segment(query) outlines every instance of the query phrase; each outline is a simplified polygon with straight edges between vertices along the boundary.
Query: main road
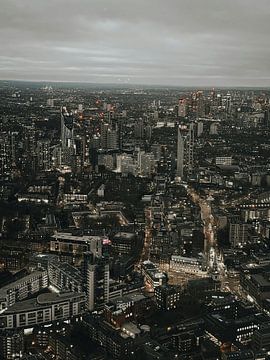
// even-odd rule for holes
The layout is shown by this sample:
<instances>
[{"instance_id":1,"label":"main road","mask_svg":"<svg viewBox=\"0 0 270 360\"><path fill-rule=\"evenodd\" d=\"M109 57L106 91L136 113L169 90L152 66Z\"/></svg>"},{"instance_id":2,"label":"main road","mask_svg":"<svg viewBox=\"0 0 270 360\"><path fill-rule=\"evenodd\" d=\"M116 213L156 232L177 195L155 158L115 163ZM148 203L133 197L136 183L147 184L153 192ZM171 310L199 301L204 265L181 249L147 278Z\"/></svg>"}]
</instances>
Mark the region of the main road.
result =
<instances>
[{"instance_id":1,"label":"main road","mask_svg":"<svg viewBox=\"0 0 270 360\"><path fill-rule=\"evenodd\" d=\"M221 281L224 282L225 276L224 264L221 258L220 253L218 248L217 239L216 229L214 216L212 214L212 209L210 201L207 200L199 196L199 194L191 187L188 188L188 193L191 197L194 203L198 204L200 208L201 212L201 218L204 225L204 233L205 237L204 246L204 253L206 257L209 272L214 270L219 272L220 274Z\"/></svg>"},{"instance_id":2,"label":"main road","mask_svg":"<svg viewBox=\"0 0 270 360\"><path fill-rule=\"evenodd\" d=\"M152 212L151 207L149 207L145 209L145 231L144 242L142 251L139 263L141 264L143 261L148 260L149 260L149 253L152 240Z\"/></svg>"}]
</instances>

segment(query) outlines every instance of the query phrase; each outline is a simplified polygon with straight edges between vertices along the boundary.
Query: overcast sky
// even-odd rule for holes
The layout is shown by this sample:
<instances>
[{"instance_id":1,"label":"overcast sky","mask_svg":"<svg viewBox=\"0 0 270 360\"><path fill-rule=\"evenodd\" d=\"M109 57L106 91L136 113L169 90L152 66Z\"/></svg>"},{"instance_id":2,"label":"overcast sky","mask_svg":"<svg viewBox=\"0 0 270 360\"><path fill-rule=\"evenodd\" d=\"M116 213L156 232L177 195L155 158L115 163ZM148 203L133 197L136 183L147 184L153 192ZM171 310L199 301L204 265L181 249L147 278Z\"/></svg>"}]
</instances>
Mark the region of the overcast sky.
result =
<instances>
[{"instance_id":1,"label":"overcast sky","mask_svg":"<svg viewBox=\"0 0 270 360\"><path fill-rule=\"evenodd\" d=\"M120 83L204 86L270 86L270 0L42 0L0 0L0 79L79 81L98 83Z\"/></svg>"}]
</instances>

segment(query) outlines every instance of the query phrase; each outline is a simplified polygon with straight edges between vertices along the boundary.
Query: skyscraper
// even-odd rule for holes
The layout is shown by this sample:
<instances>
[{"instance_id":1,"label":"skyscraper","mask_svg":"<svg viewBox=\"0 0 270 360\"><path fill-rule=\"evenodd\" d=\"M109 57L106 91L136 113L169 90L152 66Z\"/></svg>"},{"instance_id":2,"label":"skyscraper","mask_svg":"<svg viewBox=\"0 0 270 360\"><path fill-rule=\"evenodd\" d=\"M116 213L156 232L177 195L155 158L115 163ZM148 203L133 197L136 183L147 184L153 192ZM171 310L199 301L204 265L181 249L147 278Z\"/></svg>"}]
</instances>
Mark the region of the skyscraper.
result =
<instances>
[{"instance_id":1,"label":"skyscraper","mask_svg":"<svg viewBox=\"0 0 270 360\"><path fill-rule=\"evenodd\" d=\"M88 309L91 311L101 306L109 301L109 280L110 274L109 269L109 265L106 259L102 257L94 258L90 252L84 254L84 271L86 278L86 283L87 301Z\"/></svg>"},{"instance_id":2,"label":"skyscraper","mask_svg":"<svg viewBox=\"0 0 270 360\"><path fill-rule=\"evenodd\" d=\"M51 160L50 145L50 141L46 139L42 139L37 142L37 161L38 169L47 171L50 169L51 165Z\"/></svg>"},{"instance_id":3,"label":"skyscraper","mask_svg":"<svg viewBox=\"0 0 270 360\"><path fill-rule=\"evenodd\" d=\"M184 139L181 131L181 127L179 125L178 129L178 133L177 148L177 165L176 176L181 178L182 180L184 173Z\"/></svg>"},{"instance_id":4,"label":"skyscraper","mask_svg":"<svg viewBox=\"0 0 270 360\"><path fill-rule=\"evenodd\" d=\"M76 153L76 148L74 138L74 117L72 112L68 112L66 107L62 107L61 110L61 136L62 158L62 163L63 165L67 165L73 167L74 165L74 157Z\"/></svg>"},{"instance_id":5,"label":"skyscraper","mask_svg":"<svg viewBox=\"0 0 270 360\"><path fill-rule=\"evenodd\" d=\"M109 129L107 133L107 146L105 146L109 149L118 149L118 135L117 130L115 130Z\"/></svg>"},{"instance_id":6,"label":"skyscraper","mask_svg":"<svg viewBox=\"0 0 270 360\"><path fill-rule=\"evenodd\" d=\"M186 99L180 99L178 105L178 116L181 117L186 117L187 115L187 104Z\"/></svg>"},{"instance_id":7,"label":"skyscraper","mask_svg":"<svg viewBox=\"0 0 270 360\"><path fill-rule=\"evenodd\" d=\"M10 174L11 170L11 150L9 141L8 136L6 133L2 133L1 135L0 142L0 172L1 176L6 176Z\"/></svg>"},{"instance_id":8,"label":"skyscraper","mask_svg":"<svg viewBox=\"0 0 270 360\"><path fill-rule=\"evenodd\" d=\"M204 117L205 115L205 104L204 100L203 93L202 91L198 91L196 95L197 103L197 117Z\"/></svg>"},{"instance_id":9,"label":"skyscraper","mask_svg":"<svg viewBox=\"0 0 270 360\"><path fill-rule=\"evenodd\" d=\"M194 154L194 123L190 123L188 127L186 126L179 126L178 129L177 152L177 163L176 176L182 179L189 176L193 172Z\"/></svg>"},{"instance_id":10,"label":"skyscraper","mask_svg":"<svg viewBox=\"0 0 270 360\"><path fill-rule=\"evenodd\" d=\"M189 125L189 129L187 137L187 154L186 152L187 160L187 174L190 175L191 175L193 171L194 161L194 123L190 123Z\"/></svg>"},{"instance_id":11,"label":"skyscraper","mask_svg":"<svg viewBox=\"0 0 270 360\"><path fill-rule=\"evenodd\" d=\"M231 108L232 104L231 99L231 95L228 91L226 98L226 113L229 114L231 113Z\"/></svg>"},{"instance_id":12,"label":"skyscraper","mask_svg":"<svg viewBox=\"0 0 270 360\"><path fill-rule=\"evenodd\" d=\"M106 149L107 147L107 136L109 128L109 124L104 122L101 122L101 129L100 131L101 135L100 140L100 144L102 149Z\"/></svg>"},{"instance_id":13,"label":"skyscraper","mask_svg":"<svg viewBox=\"0 0 270 360\"><path fill-rule=\"evenodd\" d=\"M142 118L140 118L134 125L134 134L135 138L142 139L143 139L144 135L144 122Z\"/></svg>"}]
</instances>

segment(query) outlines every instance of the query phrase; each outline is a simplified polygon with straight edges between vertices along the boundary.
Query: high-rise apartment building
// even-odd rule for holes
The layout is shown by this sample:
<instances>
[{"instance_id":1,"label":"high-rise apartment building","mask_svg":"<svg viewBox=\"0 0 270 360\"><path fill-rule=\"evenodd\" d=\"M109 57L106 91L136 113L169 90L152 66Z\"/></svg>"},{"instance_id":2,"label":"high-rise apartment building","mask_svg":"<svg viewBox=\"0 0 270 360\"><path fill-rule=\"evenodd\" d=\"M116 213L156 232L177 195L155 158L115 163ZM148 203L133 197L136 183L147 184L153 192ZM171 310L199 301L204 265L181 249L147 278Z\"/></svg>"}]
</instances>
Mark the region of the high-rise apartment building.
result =
<instances>
[{"instance_id":1,"label":"high-rise apartment building","mask_svg":"<svg viewBox=\"0 0 270 360\"><path fill-rule=\"evenodd\" d=\"M186 126L178 126L177 151L177 161L176 176L182 179L190 175L193 171L194 155L194 124L190 123L188 127Z\"/></svg>"},{"instance_id":2,"label":"high-rise apartment building","mask_svg":"<svg viewBox=\"0 0 270 360\"><path fill-rule=\"evenodd\" d=\"M11 174L12 166L12 143L11 134L4 132L0 135L0 176L8 176Z\"/></svg>"},{"instance_id":3,"label":"high-rise apartment building","mask_svg":"<svg viewBox=\"0 0 270 360\"><path fill-rule=\"evenodd\" d=\"M94 258L91 253L85 253L84 258L85 263L84 267L86 274L86 282L87 304L88 310L92 311L93 310L103 305L109 301L109 277L110 279L109 265L106 259L102 257L98 258Z\"/></svg>"},{"instance_id":4,"label":"high-rise apartment building","mask_svg":"<svg viewBox=\"0 0 270 360\"><path fill-rule=\"evenodd\" d=\"M51 166L51 158L50 141L46 139L42 139L37 142L37 147L36 151L37 155L37 166L39 170L42 170L46 171L50 170Z\"/></svg>"},{"instance_id":5,"label":"high-rise apartment building","mask_svg":"<svg viewBox=\"0 0 270 360\"><path fill-rule=\"evenodd\" d=\"M68 112L67 108L62 106L61 111L61 136L62 158L62 165L66 165L69 166L74 167L76 148L74 138L74 116L72 112Z\"/></svg>"},{"instance_id":6,"label":"high-rise apartment building","mask_svg":"<svg viewBox=\"0 0 270 360\"><path fill-rule=\"evenodd\" d=\"M177 145L177 163L176 176L182 178L183 178L184 174L184 138L181 129L181 128L179 125L177 132L178 130Z\"/></svg>"},{"instance_id":7,"label":"high-rise apartment building","mask_svg":"<svg viewBox=\"0 0 270 360\"><path fill-rule=\"evenodd\" d=\"M110 124L106 123L101 123L101 139L100 144L102 149L114 149L114 150L119 148L119 146L118 141L119 143L118 135L118 131L117 126L113 127Z\"/></svg>"},{"instance_id":8,"label":"high-rise apartment building","mask_svg":"<svg viewBox=\"0 0 270 360\"><path fill-rule=\"evenodd\" d=\"M187 115L187 106L186 99L180 99L178 105L178 116L181 117L186 117Z\"/></svg>"}]
</instances>

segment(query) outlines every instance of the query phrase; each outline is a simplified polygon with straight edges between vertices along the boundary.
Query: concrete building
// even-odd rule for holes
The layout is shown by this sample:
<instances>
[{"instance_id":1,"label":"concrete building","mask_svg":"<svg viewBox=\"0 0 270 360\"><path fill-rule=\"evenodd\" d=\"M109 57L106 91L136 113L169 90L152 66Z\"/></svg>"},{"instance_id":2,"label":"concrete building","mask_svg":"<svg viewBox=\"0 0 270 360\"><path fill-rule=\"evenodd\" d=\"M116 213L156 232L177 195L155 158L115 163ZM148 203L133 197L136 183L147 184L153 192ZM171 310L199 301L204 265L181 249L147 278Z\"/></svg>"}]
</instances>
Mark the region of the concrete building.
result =
<instances>
[{"instance_id":1,"label":"concrete building","mask_svg":"<svg viewBox=\"0 0 270 360\"><path fill-rule=\"evenodd\" d=\"M39 140L37 143L37 147L36 151L37 155L37 165L38 169L42 171L46 171L50 170L51 166L51 157L50 140L44 139L43 140Z\"/></svg>"},{"instance_id":2,"label":"concrete building","mask_svg":"<svg viewBox=\"0 0 270 360\"><path fill-rule=\"evenodd\" d=\"M179 286L175 286L166 284L166 285L159 286L155 288L155 296L157 305L159 309L166 310L171 310L177 308L179 304L182 294L182 288Z\"/></svg>"},{"instance_id":3,"label":"concrete building","mask_svg":"<svg viewBox=\"0 0 270 360\"><path fill-rule=\"evenodd\" d=\"M179 99L178 106L178 116L181 117L186 117L187 115L187 103L186 99Z\"/></svg>"},{"instance_id":4,"label":"concrete building","mask_svg":"<svg viewBox=\"0 0 270 360\"><path fill-rule=\"evenodd\" d=\"M143 151L139 151L138 154L137 162L138 164L138 173L142 176L150 177L154 172L155 170L155 158L153 154L151 153L146 153Z\"/></svg>"},{"instance_id":5,"label":"concrete building","mask_svg":"<svg viewBox=\"0 0 270 360\"><path fill-rule=\"evenodd\" d=\"M103 305L109 301L110 287L110 278L109 265L107 261L103 258L98 258L94 259L92 255L90 254L85 254L84 258L86 271L86 282L87 304L88 310L92 311L96 308L98 308Z\"/></svg>"},{"instance_id":6,"label":"concrete building","mask_svg":"<svg viewBox=\"0 0 270 360\"><path fill-rule=\"evenodd\" d=\"M50 285L52 285L56 288L61 292L83 292L83 284L82 286L83 280L80 270L71 265L67 263L60 262L58 261L52 261L48 263L48 276Z\"/></svg>"},{"instance_id":7,"label":"concrete building","mask_svg":"<svg viewBox=\"0 0 270 360\"><path fill-rule=\"evenodd\" d=\"M75 147L74 132L74 116L72 112L68 112L67 108L62 106L61 111L61 151L62 149L61 155L62 157L61 161L61 165L69 166L73 169L75 165L76 145Z\"/></svg>"},{"instance_id":8,"label":"concrete building","mask_svg":"<svg viewBox=\"0 0 270 360\"><path fill-rule=\"evenodd\" d=\"M142 265L142 273L144 276L146 284L153 290L158 286L164 285L166 284L168 279L167 275L163 272L159 271L159 269L150 261L144 261Z\"/></svg>"},{"instance_id":9,"label":"concrete building","mask_svg":"<svg viewBox=\"0 0 270 360\"><path fill-rule=\"evenodd\" d=\"M22 329L20 330L12 330L8 329L10 330L1 330L0 333L0 359L7 360L11 360L18 359L22 358L22 357L24 350L24 334Z\"/></svg>"},{"instance_id":10,"label":"concrete building","mask_svg":"<svg viewBox=\"0 0 270 360\"><path fill-rule=\"evenodd\" d=\"M127 254L125 255L132 254L132 253L136 247L137 243L137 238L135 233L121 232L115 234L112 240L112 246L116 253L120 255Z\"/></svg>"},{"instance_id":11,"label":"concrete building","mask_svg":"<svg viewBox=\"0 0 270 360\"><path fill-rule=\"evenodd\" d=\"M217 158L216 156L215 162L217 166L222 165L231 166L232 164L232 157L230 156L218 156Z\"/></svg>"},{"instance_id":12,"label":"concrete building","mask_svg":"<svg viewBox=\"0 0 270 360\"><path fill-rule=\"evenodd\" d=\"M270 351L270 323L265 323L260 326L260 328L256 329L254 332L252 340L252 348L255 352L264 351Z\"/></svg>"},{"instance_id":13,"label":"concrete building","mask_svg":"<svg viewBox=\"0 0 270 360\"><path fill-rule=\"evenodd\" d=\"M251 225L247 223L242 223L235 221L237 222L232 222L230 223L229 232L229 240L231 244L231 246L236 247L243 246L241 245L247 244L249 236L249 231L251 227Z\"/></svg>"},{"instance_id":14,"label":"concrete building","mask_svg":"<svg viewBox=\"0 0 270 360\"><path fill-rule=\"evenodd\" d=\"M202 259L186 257L182 256L172 255L171 257L170 264L170 268L175 271L182 271L187 273L194 274L201 276L207 276L207 273L205 264L204 264Z\"/></svg>"},{"instance_id":15,"label":"concrete building","mask_svg":"<svg viewBox=\"0 0 270 360\"><path fill-rule=\"evenodd\" d=\"M40 294L37 298L33 298L16 303L0 315L0 329L26 328L30 328L36 325L49 323L56 321L71 319L72 317L81 315L85 310L86 297L84 293L66 293L62 294L48 293Z\"/></svg>"},{"instance_id":16,"label":"concrete building","mask_svg":"<svg viewBox=\"0 0 270 360\"><path fill-rule=\"evenodd\" d=\"M12 283L5 286L0 289L0 311L8 308L16 303L25 299L43 289L48 288L48 278L47 271L36 271L19 279Z\"/></svg>"},{"instance_id":17,"label":"concrete building","mask_svg":"<svg viewBox=\"0 0 270 360\"><path fill-rule=\"evenodd\" d=\"M77 255L81 255L85 252L90 251L96 256L102 256L102 244L103 238L99 236L74 235L70 233L57 232L57 233L53 235L50 241L50 251L56 253L67 253Z\"/></svg>"},{"instance_id":18,"label":"concrete building","mask_svg":"<svg viewBox=\"0 0 270 360\"><path fill-rule=\"evenodd\" d=\"M183 178L184 174L184 139L180 127L178 127L178 131L177 146L177 163L176 176L178 177Z\"/></svg>"}]
</instances>

